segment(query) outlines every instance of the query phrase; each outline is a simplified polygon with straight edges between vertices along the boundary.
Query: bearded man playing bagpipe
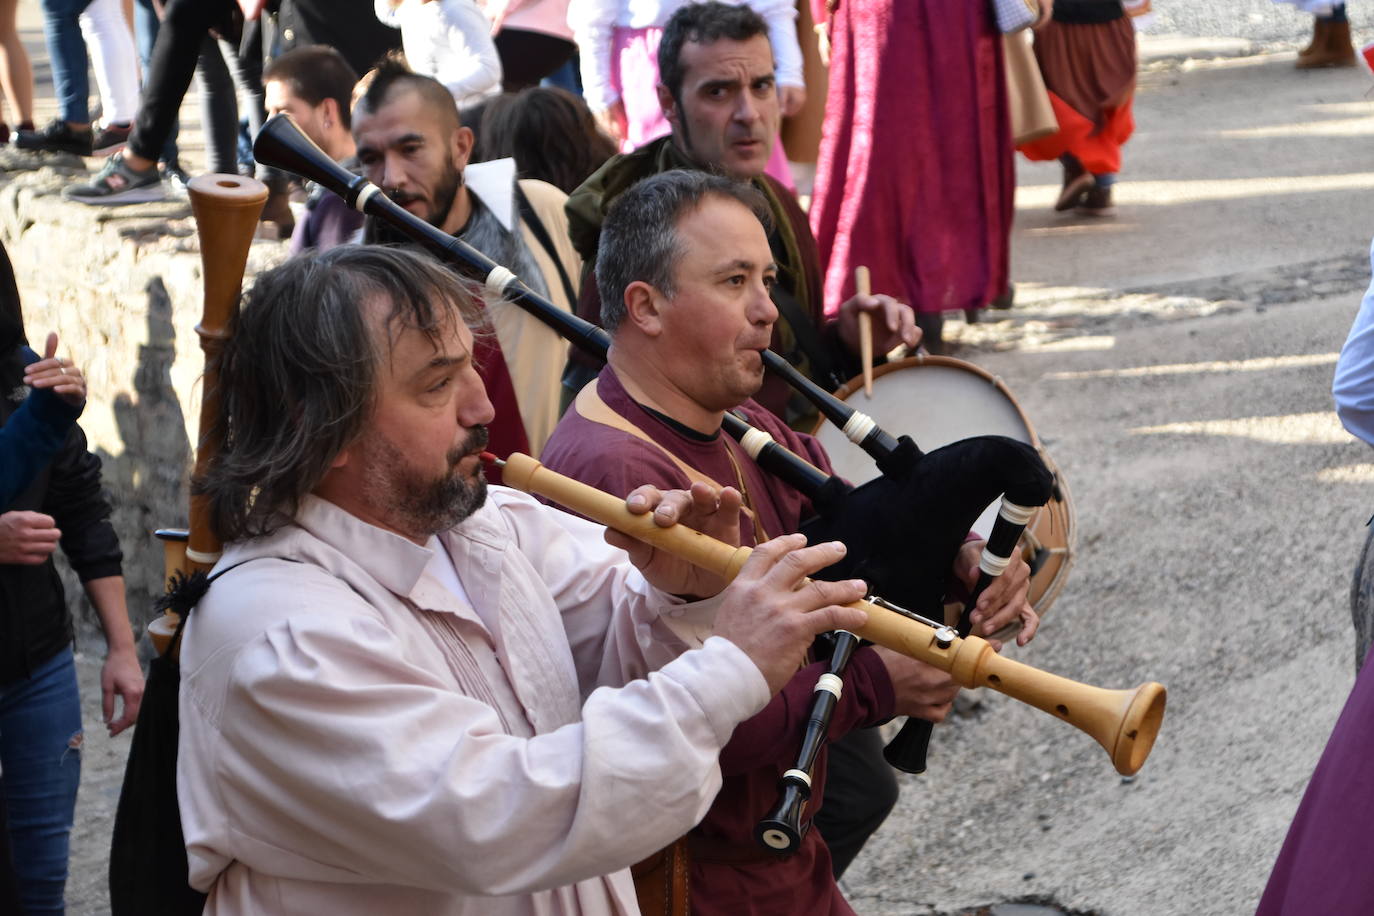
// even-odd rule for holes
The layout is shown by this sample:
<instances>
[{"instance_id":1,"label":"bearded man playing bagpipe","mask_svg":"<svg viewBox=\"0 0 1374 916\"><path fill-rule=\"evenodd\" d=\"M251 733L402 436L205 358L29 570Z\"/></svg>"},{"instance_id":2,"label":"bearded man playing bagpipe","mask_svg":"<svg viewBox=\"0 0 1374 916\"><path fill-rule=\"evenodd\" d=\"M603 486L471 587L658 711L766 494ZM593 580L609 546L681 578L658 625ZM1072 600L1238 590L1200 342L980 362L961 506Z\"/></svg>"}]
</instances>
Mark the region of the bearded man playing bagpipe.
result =
<instances>
[{"instance_id":1,"label":"bearded man playing bagpipe","mask_svg":"<svg viewBox=\"0 0 1374 916\"><path fill-rule=\"evenodd\" d=\"M718 753L738 723L757 713L786 682L818 632L864 625L865 612L841 606L863 595L863 582L799 583L844 554L833 542L805 548L795 535L760 546L730 586L667 555L596 526L503 487L486 488L478 463L493 410L472 362L474 328L482 326L476 293L434 262L400 249L346 246L292 260L260 276L246 299L219 367L224 445L194 487L210 501L211 527L226 547L207 591L188 617L182 643L177 789L191 885L208 893L207 914L469 914L618 916L636 911L628 867L700 820L720 784ZM666 525L681 521L726 540L738 540L738 496L659 491L638 488L626 507ZM708 628L715 634L697 649L682 644L665 623L670 619Z\"/></svg>"}]
</instances>

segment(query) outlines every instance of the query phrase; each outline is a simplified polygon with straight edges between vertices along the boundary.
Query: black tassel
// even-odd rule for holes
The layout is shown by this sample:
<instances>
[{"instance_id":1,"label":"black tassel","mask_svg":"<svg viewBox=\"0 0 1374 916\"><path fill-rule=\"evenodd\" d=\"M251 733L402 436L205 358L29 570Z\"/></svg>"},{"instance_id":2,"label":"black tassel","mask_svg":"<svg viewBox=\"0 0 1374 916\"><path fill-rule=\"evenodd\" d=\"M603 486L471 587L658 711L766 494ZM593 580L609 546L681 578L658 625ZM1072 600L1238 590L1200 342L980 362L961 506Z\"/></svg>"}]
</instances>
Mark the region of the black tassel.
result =
<instances>
[{"instance_id":1,"label":"black tassel","mask_svg":"<svg viewBox=\"0 0 1374 916\"><path fill-rule=\"evenodd\" d=\"M184 619L189 612L203 598L209 587L211 579L202 571L198 570L188 577L181 571L176 572L169 578L166 593L156 600L155 607L160 612L172 611Z\"/></svg>"}]
</instances>

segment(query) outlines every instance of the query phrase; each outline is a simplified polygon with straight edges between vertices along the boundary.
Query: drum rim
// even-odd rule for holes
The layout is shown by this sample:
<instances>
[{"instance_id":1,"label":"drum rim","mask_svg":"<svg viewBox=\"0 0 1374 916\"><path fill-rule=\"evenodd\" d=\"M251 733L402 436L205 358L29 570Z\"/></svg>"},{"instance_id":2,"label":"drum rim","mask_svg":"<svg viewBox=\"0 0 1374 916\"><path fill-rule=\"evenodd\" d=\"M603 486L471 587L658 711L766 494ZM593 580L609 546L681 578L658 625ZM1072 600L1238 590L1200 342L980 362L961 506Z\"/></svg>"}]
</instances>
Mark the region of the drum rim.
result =
<instances>
[{"instance_id":1,"label":"drum rim","mask_svg":"<svg viewBox=\"0 0 1374 916\"><path fill-rule=\"evenodd\" d=\"M1029 434L1030 441L1054 476L1060 497L1058 504L1065 521L1064 561L1046 584L1045 590L1034 604L1037 613L1043 616L1064 591L1077 551L1077 527L1076 510L1066 478L1041 441L1034 425L1009 387L1001 378L975 364L952 357L923 354L916 354L874 367L874 379L904 369L931 366L967 371L983 379L1008 400ZM834 396L844 401L863 388L863 377L861 373L834 390ZM1016 627L1009 627L995 635L1005 641L1014 636ZM811 432L816 435L829 421L822 416ZM888 431L901 436L901 431Z\"/></svg>"},{"instance_id":2,"label":"drum rim","mask_svg":"<svg viewBox=\"0 0 1374 916\"><path fill-rule=\"evenodd\" d=\"M1029 434L1031 446L1043 453L1044 449L1035 427L1016 398L1001 377L994 375L976 364L952 357L923 354L918 354L889 362L873 367L874 379L902 369L926 366L934 366L967 371L984 379L1009 401ZM863 377L861 373L837 388L832 395L846 403L851 396L863 388ZM810 432L814 437L829 421L822 415ZM901 436L903 431L890 431L893 435Z\"/></svg>"}]
</instances>

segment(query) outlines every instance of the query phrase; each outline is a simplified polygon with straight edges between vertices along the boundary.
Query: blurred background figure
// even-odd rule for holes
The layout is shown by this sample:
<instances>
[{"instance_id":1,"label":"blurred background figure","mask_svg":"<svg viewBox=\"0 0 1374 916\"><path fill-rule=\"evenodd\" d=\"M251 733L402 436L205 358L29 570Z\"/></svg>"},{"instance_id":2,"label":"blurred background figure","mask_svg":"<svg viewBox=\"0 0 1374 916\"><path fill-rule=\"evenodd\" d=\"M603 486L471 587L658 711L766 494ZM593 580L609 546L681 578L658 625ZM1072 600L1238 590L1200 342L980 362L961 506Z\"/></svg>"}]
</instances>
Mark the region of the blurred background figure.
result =
<instances>
[{"instance_id":1,"label":"blurred background figure","mask_svg":"<svg viewBox=\"0 0 1374 916\"><path fill-rule=\"evenodd\" d=\"M840 0L829 4L830 66L828 99L810 216L825 273L824 298L828 311L855 294L854 267L868 265L873 289L881 289L914 307L927 350L942 353L943 312L955 309L972 313L1007 293L1014 179L1007 82L1004 73L1002 35L995 25L991 4L964 0Z\"/></svg>"},{"instance_id":2,"label":"blurred background figure","mask_svg":"<svg viewBox=\"0 0 1374 916\"><path fill-rule=\"evenodd\" d=\"M351 128L351 94L357 81L354 71L337 51L327 46L305 46L288 51L274 60L264 72L264 92L268 114L288 113L307 136L336 162L354 170L358 168ZM313 184L309 186L303 217L296 222L289 249L291 255L316 247L327 249L346 242L362 230L363 215L337 196Z\"/></svg>"},{"instance_id":3,"label":"blurred background figure","mask_svg":"<svg viewBox=\"0 0 1374 916\"><path fill-rule=\"evenodd\" d=\"M110 521L110 507L102 493L99 459L87 450L84 434L72 423L55 455L11 498L0 505L0 764L9 844L23 913L63 913L70 833L73 825L84 738L74 656L72 618L52 555L59 545L84 587L104 630L108 651L101 678L105 723L113 735L135 722L144 686L126 606L120 548ZM50 389L73 407L84 401L84 384L68 359L55 359L56 339L50 336L45 360L28 348L12 266L0 248L0 399L0 433L5 431L25 407L25 382Z\"/></svg>"},{"instance_id":4,"label":"blurred background figure","mask_svg":"<svg viewBox=\"0 0 1374 916\"><path fill-rule=\"evenodd\" d=\"M1287 3L1313 15L1314 19L1313 37L1308 46L1300 51L1295 65L1297 69L1312 69L1355 66L1356 60L1345 3L1331 0L1274 0L1279 3Z\"/></svg>"},{"instance_id":5,"label":"blurred background figure","mask_svg":"<svg viewBox=\"0 0 1374 916\"><path fill-rule=\"evenodd\" d=\"M449 90L461 111L501 92L502 65L491 36L491 25L474 0L375 0L375 14L380 22L400 30L406 62L412 71L435 78Z\"/></svg>"},{"instance_id":6,"label":"blurred background figure","mask_svg":"<svg viewBox=\"0 0 1374 916\"><path fill-rule=\"evenodd\" d=\"M572 0L568 14L580 52L583 94L601 126L619 144L621 152L629 152L672 131L656 93L659 80L658 48L666 22L689 0ZM803 107L806 93L802 57L795 28L796 0L752 0L742 4L756 11L767 23L775 61L775 77L783 117L795 114ZM766 172L792 191L796 188L780 141L775 141Z\"/></svg>"},{"instance_id":7,"label":"blurred background figure","mask_svg":"<svg viewBox=\"0 0 1374 916\"><path fill-rule=\"evenodd\" d=\"M1112 190L1121 167L1122 147L1134 132L1132 104L1136 80L1137 59L1134 26L1120 0L1056 0L1052 20L1036 31L1034 49L1059 128L1055 134L1021 145L1020 151L1033 161L1059 161L1063 171L1061 192L1053 208L1058 211L1077 210L1081 215L1102 217L1115 215Z\"/></svg>"},{"instance_id":8,"label":"blurred background figure","mask_svg":"<svg viewBox=\"0 0 1374 916\"><path fill-rule=\"evenodd\" d=\"M533 87L514 94L505 94L488 102L478 129L473 161L479 162L508 157L514 158L519 179L540 179L570 194L617 151L614 142L600 130L586 103L579 97L562 89Z\"/></svg>"},{"instance_id":9,"label":"blurred background figure","mask_svg":"<svg viewBox=\"0 0 1374 916\"><path fill-rule=\"evenodd\" d=\"M482 0L481 5L491 24L492 33L502 66L502 89L506 92L516 92L536 85L564 69L578 52L568 20L569 0Z\"/></svg>"}]
</instances>

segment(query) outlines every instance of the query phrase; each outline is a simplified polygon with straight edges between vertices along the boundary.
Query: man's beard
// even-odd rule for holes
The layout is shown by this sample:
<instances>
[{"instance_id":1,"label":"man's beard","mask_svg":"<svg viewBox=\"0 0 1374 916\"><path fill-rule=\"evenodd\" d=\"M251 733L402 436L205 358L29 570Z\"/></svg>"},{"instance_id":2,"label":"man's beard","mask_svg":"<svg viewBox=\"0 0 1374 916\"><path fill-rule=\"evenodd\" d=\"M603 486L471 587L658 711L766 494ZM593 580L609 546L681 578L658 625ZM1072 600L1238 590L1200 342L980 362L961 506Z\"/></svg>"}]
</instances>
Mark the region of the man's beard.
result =
<instances>
[{"instance_id":1,"label":"man's beard","mask_svg":"<svg viewBox=\"0 0 1374 916\"><path fill-rule=\"evenodd\" d=\"M442 173L431 198L431 206L425 222L440 229L448 218L458 192L463 184L463 173L456 167L451 152L446 157ZM393 188L387 191L387 196L402 206L410 202L421 199L419 195ZM391 238L391 232L388 226L385 231L379 231L375 237L364 241L374 242L406 241L397 233L395 238Z\"/></svg>"},{"instance_id":2,"label":"man's beard","mask_svg":"<svg viewBox=\"0 0 1374 916\"><path fill-rule=\"evenodd\" d=\"M446 158L444 173L441 180L435 189L433 202L435 206L431 215L430 223L437 228L442 226L448 218L456 197L457 193L463 182L462 173L456 168L451 155Z\"/></svg>"},{"instance_id":3,"label":"man's beard","mask_svg":"<svg viewBox=\"0 0 1374 916\"><path fill-rule=\"evenodd\" d=\"M364 460L373 473L363 484L367 500L387 517L392 528L411 536L427 537L455 527L483 506L487 493L487 483L480 464L473 478L466 478L456 471L461 460L482 450L488 444L489 436L486 426L475 426L462 444L447 453L449 472L438 478L428 478L406 465L404 452L392 443L378 436L369 438L364 445Z\"/></svg>"}]
</instances>

